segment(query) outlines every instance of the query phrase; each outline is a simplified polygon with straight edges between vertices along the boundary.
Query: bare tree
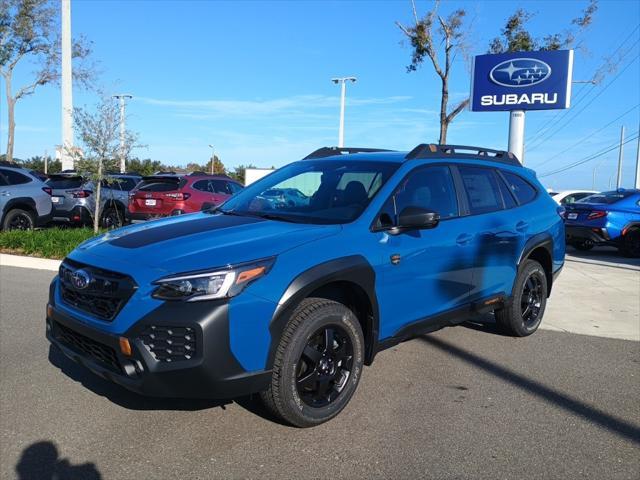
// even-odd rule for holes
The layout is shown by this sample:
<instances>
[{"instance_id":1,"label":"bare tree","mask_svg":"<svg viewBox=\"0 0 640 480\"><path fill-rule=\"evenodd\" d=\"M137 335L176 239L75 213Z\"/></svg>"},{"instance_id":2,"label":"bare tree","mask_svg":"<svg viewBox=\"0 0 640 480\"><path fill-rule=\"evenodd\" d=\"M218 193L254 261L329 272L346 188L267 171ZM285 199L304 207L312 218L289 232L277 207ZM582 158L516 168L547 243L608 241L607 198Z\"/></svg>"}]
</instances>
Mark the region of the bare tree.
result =
<instances>
[{"instance_id":1,"label":"bare tree","mask_svg":"<svg viewBox=\"0 0 640 480\"><path fill-rule=\"evenodd\" d=\"M60 77L60 58L61 54L59 1L45 0L0 0L0 72L5 82L5 93L7 104L8 130L6 161L13 161L15 129L15 105L21 99L34 93L37 87L58 81ZM14 70L18 64L29 61L37 67L32 76L30 82L15 89L12 84ZM74 69L74 79L86 87L93 78L94 67L84 63ZM86 60L91 52L84 38L74 42L72 48L72 56L76 59Z\"/></svg>"},{"instance_id":2,"label":"bare tree","mask_svg":"<svg viewBox=\"0 0 640 480\"><path fill-rule=\"evenodd\" d=\"M465 9L457 9L445 17L438 14L439 0L435 1L432 9L420 20L416 9L415 0L412 0L412 6L415 25L407 27L398 22L396 24L410 41L413 50L411 63L407 68L407 72L414 72L428 58L441 81L440 122L440 129L439 142L442 144L446 143L448 128L453 119L464 110L469 102L468 97L449 109L449 82L453 63L458 54L466 56L467 47L465 42L468 32L463 24L466 14ZM441 57L445 57L442 63Z\"/></svg>"},{"instance_id":3,"label":"bare tree","mask_svg":"<svg viewBox=\"0 0 640 480\"><path fill-rule=\"evenodd\" d=\"M93 214L93 229L97 234L100 224L101 188L103 181L112 182L107 172L116 170L119 165L119 157L124 156L125 160L129 159L133 149L142 146L137 144L137 134L127 130L124 136L124 149L120 144L120 108L112 99L104 98L96 107L95 112L91 112L85 109L77 108L74 112L74 122L76 129L76 133L80 142L80 147L71 149L69 153L73 156L76 163L76 169L86 177L94 182L95 208Z\"/></svg>"}]
</instances>

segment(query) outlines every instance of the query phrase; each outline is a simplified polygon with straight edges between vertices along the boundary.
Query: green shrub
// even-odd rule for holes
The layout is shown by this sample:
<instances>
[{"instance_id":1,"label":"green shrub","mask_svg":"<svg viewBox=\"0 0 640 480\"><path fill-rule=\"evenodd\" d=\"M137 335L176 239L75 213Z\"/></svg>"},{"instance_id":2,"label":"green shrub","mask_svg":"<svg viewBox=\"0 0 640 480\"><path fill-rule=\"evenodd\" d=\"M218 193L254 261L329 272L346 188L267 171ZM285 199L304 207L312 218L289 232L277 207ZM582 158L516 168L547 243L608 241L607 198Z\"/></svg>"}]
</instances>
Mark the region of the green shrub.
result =
<instances>
[{"instance_id":1,"label":"green shrub","mask_svg":"<svg viewBox=\"0 0 640 480\"><path fill-rule=\"evenodd\" d=\"M7 253L13 253L48 258L62 259L82 242L94 236L93 230L89 228L49 228L40 230L24 231L17 230L0 232L0 251Z\"/></svg>"}]
</instances>

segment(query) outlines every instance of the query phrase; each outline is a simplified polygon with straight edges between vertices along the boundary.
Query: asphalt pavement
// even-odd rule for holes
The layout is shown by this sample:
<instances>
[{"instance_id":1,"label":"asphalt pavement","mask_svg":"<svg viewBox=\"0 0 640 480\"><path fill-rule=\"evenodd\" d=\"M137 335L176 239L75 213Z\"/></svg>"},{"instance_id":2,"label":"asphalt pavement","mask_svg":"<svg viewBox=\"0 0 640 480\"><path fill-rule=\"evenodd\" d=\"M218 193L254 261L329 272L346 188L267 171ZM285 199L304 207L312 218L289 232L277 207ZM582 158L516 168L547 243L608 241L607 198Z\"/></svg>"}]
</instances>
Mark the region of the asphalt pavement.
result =
<instances>
[{"instance_id":1,"label":"asphalt pavement","mask_svg":"<svg viewBox=\"0 0 640 480\"><path fill-rule=\"evenodd\" d=\"M373 366L365 369L360 387L346 410L331 422L306 431L282 425L271 419L255 398L243 398L227 402L147 399L128 392L97 377L50 349L44 337L44 314L48 284L54 272L2 266L0 278L0 478L38 479L65 478L102 479L323 478L411 479L420 478L459 479L581 478L637 480L640 476L640 342L543 330L524 340L498 335L491 326L473 325L450 328L410 341L379 354ZM550 301L563 302L560 287Z\"/></svg>"}]
</instances>

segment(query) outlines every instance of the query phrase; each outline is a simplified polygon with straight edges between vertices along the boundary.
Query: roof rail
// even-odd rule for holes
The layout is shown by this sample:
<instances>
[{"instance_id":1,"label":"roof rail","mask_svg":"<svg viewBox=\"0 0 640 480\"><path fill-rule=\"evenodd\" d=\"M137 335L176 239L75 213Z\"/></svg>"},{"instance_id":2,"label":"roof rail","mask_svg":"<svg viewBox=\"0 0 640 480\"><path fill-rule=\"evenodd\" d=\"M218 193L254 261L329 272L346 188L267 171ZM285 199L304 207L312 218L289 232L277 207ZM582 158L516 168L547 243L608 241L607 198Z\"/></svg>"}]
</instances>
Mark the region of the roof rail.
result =
<instances>
[{"instance_id":1,"label":"roof rail","mask_svg":"<svg viewBox=\"0 0 640 480\"><path fill-rule=\"evenodd\" d=\"M523 166L513 153L505 151L472 146L437 144L419 144L404 157L408 160L411 159L436 158L444 156L463 159L473 159L494 161L515 166Z\"/></svg>"},{"instance_id":2,"label":"roof rail","mask_svg":"<svg viewBox=\"0 0 640 480\"><path fill-rule=\"evenodd\" d=\"M335 156L347 154L363 153L376 152L386 152L393 151L387 149L365 148L343 147L323 147L316 150L303 158L303 160L321 158L332 156Z\"/></svg>"}]
</instances>

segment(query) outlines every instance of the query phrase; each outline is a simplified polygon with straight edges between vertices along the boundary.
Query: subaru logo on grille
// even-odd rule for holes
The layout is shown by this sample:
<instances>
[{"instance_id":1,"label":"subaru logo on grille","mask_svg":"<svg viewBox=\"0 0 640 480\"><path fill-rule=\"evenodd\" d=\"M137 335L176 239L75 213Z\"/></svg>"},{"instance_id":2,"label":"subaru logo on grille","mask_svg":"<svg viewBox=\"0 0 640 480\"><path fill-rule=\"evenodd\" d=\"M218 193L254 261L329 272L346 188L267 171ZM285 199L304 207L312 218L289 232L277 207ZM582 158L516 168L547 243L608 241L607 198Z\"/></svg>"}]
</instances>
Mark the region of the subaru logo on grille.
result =
<instances>
[{"instance_id":1,"label":"subaru logo on grille","mask_svg":"<svg viewBox=\"0 0 640 480\"><path fill-rule=\"evenodd\" d=\"M92 279L89 273L84 270L79 269L71 273L70 278L72 284L75 289L81 290L86 289L89 285L91 283Z\"/></svg>"},{"instance_id":2,"label":"subaru logo on grille","mask_svg":"<svg viewBox=\"0 0 640 480\"><path fill-rule=\"evenodd\" d=\"M509 87L526 87L538 84L548 79L551 74L551 67L543 61L531 58L517 58L502 62L495 66L490 72L489 76L492 82L499 85Z\"/></svg>"}]
</instances>

